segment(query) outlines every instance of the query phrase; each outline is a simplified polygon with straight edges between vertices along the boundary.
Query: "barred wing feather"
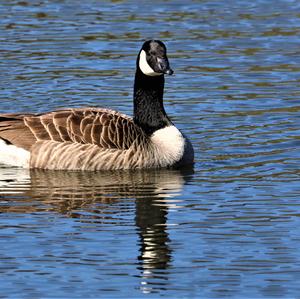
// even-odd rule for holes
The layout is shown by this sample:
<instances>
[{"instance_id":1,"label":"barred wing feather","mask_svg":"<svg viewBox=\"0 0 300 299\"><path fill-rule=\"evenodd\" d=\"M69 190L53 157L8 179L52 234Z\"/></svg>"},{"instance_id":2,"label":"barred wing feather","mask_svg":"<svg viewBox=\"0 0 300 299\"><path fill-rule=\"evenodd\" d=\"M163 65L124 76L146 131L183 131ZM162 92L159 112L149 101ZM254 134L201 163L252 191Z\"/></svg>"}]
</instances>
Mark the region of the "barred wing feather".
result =
<instances>
[{"instance_id":1,"label":"barred wing feather","mask_svg":"<svg viewBox=\"0 0 300 299\"><path fill-rule=\"evenodd\" d=\"M45 114L32 116L25 116L24 121L26 125L35 137L37 141L50 140L60 142L72 142L84 144L93 144L104 149L120 149L125 150L129 148L139 136L144 135L143 131L138 127L136 126L131 118L125 115L112 110L106 109L87 108L83 109L75 109L61 110Z\"/></svg>"}]
</instances>

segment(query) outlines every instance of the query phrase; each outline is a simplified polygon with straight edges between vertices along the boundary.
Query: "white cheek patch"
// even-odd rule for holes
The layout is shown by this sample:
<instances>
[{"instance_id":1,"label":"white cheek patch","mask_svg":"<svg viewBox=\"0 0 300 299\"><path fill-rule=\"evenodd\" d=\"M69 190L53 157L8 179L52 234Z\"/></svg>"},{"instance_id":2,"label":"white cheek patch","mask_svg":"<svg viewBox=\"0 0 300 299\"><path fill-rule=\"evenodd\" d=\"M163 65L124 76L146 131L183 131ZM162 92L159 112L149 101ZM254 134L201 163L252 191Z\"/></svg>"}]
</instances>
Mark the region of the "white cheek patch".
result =
<instances>
[{"instance_id":1,"label":"white cheek patch","mask_svg":"<svg viewBox=\"0 0 300 299\"><path fill-rule=\"evenodd\" d=\"M153 70L149 65L146 58L146 53L143 49L140 53L139 63L139 67L142 72L146 75L149 76L158 76L162 75L162 73L158 73Z\"/></svg>"}]
</instances>

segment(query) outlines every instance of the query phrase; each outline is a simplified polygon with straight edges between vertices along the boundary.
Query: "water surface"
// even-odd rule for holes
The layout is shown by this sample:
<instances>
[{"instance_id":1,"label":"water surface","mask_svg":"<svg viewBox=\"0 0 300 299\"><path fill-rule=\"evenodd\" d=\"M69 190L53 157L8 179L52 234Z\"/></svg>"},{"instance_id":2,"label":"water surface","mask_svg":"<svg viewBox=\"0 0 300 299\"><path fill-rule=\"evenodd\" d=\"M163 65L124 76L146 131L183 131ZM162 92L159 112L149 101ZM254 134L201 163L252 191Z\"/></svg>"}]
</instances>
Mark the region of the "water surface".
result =
<instances>
[{"instance_id":1,"label":"water surface","mask_svg":"<svg viewBox=\"0 0 300 299\"><path fill-rule=\"evenodd\" d=\"M111 108L132 115L132 89L136 55L143 41L149 38L159 38L166 43L174 76L166 78L165 107L175 124L190 137L196 151L196 164L192 171L160 170L87 173L68 172L32 171L0 167L0 265L1 297L11 298L58 297L135 297L272 298L276 297L293 298L299 296L300 262L299 246L300 208L300 117L300 66L300 2L291 0L223 1L76 1L43 1L0 1L0 112L42 112L63 107L98 106Z\"/></svg>"}]
</instances>

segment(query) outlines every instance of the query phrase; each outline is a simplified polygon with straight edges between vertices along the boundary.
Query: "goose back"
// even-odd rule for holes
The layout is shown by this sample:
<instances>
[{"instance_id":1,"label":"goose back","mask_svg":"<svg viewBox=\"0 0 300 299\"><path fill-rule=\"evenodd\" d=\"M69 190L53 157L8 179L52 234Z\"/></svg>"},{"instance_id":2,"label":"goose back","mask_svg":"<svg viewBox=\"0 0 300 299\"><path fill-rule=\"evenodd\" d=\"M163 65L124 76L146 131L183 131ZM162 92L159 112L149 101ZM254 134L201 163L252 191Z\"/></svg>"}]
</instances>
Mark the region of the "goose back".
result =
<instances>
[{"instance_id":1,"label":"goose back","mask_svg":"<svg viewBox=\"0 0 300 299\"><path fill-rule=\"evenodd\" d=\"M81 109L66 109L44 114L8 115L1 115L0 137L15 146L14 139L21 140L20 132L25 132L29 137L25 145L20 143L16 146L18 146L31 151L30 168L60 169L87 170L134 168L151 167L154 161L147 159L154 155L149 144L149 139L142 129L136 125L130 117L110 109L85 108Z\"/></svg>"},{"instance_id":2,"label":"goose back","mask_svg":"<svg viewBox=\"0 0 300 299\"><path fill-rule=\"evenodd\" d=\"M84 108L82 109L66 109L39 115L25 116L24 121L25 125L29 128L37 141L46 141L48 140L60 142L69 142L85 144L93 144L105 149L128 149L137 137L143 134L142 130L136 126L131 118L125 115L110 109Z\"/></svg>"}]
</instances>

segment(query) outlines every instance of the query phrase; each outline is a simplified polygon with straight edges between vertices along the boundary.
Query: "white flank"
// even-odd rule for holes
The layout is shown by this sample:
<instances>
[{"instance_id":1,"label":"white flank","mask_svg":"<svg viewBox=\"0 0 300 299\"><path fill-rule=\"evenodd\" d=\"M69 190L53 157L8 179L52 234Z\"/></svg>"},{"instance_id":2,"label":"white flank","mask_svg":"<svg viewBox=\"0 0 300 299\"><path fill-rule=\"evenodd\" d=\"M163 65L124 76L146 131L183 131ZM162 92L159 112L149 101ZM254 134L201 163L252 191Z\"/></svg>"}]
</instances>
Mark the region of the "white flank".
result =
<instances>
[{"instance_id":1,"label":"white flank","mask_svg":"<svg viewBox=\"0 0 300 299\"><path fill-rule=\"evenodd\" d=\"M151 138L152 142L156 147L160 156L162 157L161 166L167 166L179 161L183 157L185 145L185 139L180 131L174 126L169 126L162 129L155 131Z\"/></svg>"},{"instance_id":2,"label":"white flank","mask_svg":"<svg viewBox=\"0 0 300 299\"><path fill-rule=\"evenodd\" d=\"M158 76L162 75L162 73L158 73L153 70L149 65L146 58L146 53L143 49L140 53L139 63L139 67L142 72L146 75L151 76Z\"/></svg>"},{"instance_id":3,"label":"white flank","mask_svg":"<svg viewBox=\"0 0 300 299\"><path fill-rule=\"evenodd\" d=\"M29 168L30 152L16 146L8 144L4 141L0 139L0 163L12 166L22 167L25 168Z\"/></svg>"}]
</instances>

